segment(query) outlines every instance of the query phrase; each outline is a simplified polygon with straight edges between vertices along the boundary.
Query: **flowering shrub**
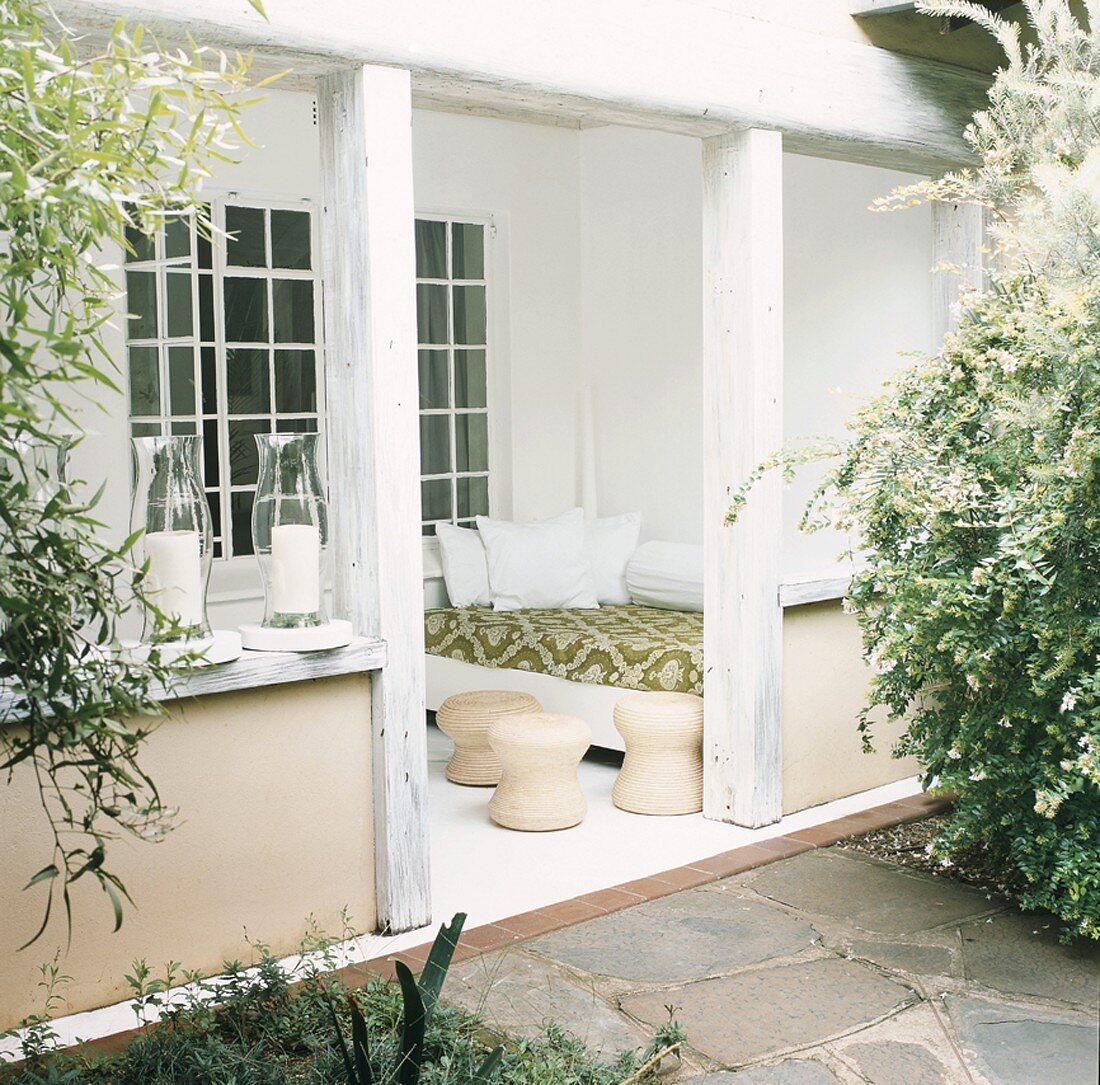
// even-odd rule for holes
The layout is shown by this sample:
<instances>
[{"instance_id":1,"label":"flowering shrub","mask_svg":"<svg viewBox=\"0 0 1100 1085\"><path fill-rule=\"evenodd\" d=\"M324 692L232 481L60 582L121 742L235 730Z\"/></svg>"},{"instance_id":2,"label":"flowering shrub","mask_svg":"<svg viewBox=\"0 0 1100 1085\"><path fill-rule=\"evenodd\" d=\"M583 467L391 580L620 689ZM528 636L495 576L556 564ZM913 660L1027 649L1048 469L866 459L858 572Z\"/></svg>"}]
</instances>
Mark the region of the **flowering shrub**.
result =
<instances>
[{"instance_id":1,"label":"flowering shrub","mask_svg":"<svg viewBox=\"0 0 1100 1085\"><path fill-rule=\"evenodd\" d=\"M1017 29L977 5L928 3L929 13L968 16L997 34L1009 59L966 135L981 162L979 168L901 190L880 204L885 210L928 199L973 202L988 208L991 250L985 291L963 295L957 331L948 335L938 355L912 366L850 421L851 436L806 517L809 523L833 520L855 532L866 564L850 588L849 604L859 617L867 654L875 667L867 711L882 705L909 724L896 752L916 754L927 768L926 784L956 791L958 802L936 849L946 862L960 849L979 848L993 867L1011 873L1025 907L1051 909L1075 932L1100 939L1100 3L1089 4L1094 32L1080 26L1063 0L1026 0L1037 44L1022 49Z\"/></svg>"}]
</instances>

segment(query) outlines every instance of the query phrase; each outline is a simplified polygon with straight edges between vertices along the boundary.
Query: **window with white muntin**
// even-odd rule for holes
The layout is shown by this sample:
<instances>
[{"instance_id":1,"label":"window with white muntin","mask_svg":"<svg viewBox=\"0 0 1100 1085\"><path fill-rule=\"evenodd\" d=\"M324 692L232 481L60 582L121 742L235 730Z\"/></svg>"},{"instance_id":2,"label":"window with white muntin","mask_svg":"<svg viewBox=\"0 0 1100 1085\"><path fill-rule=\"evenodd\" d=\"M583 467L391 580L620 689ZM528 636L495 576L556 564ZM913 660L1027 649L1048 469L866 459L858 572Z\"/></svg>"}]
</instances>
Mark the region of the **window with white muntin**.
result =
<instances>
[{"instance_id":1,"label":"window with white muntin","mask_svg":"<svg viewBox=\"0 0 1100 1085\"><path fill-rule=\"evenodd\" d=\"M131 434L203 434L203 479L213 519L216 558L252 554L251 511L259 466L254 434L266 432L315 432L320 427L323 398L321 344L320 277L314 209L305 201L274 204L240 196L213 200L208 211L215 225L232 236L220 245L202 237L191 216L171 220L152 238L133 230L127 233L134 252L127 254L128 364Z\"/></svg>"},{"instance_id":2,"label":"window with white muntin","mask_svg":"<svg viewBox=\"0 0 1100 1085\"><path fill-rule=\"evenodd\" d=\"M489 514L489 420L488 415L487 224L450 217L417 216L416 225L416 257L422 519L422 534L432 536L439 522L471 526L475 516Z\"/></svg>"}]
</instances>

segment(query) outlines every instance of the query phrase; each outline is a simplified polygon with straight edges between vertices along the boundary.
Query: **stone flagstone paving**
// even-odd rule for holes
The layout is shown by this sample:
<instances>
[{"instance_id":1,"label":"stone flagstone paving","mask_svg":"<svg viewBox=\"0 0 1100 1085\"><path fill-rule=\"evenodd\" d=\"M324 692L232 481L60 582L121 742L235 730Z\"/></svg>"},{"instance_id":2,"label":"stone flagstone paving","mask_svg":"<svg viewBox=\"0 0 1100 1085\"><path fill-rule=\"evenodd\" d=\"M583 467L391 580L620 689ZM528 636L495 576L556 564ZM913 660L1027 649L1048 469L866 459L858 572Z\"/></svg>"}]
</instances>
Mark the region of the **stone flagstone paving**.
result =
<instances>
[{"instance_id":1,"label":"stone flagstone paving","mask_svg":"<svg viewBox=\"0 0 1100 1085\"><path fill-rule=\"evenodd\" d=\"M745 873L646 902L454 964L444 992L447 999L483 1013L489 1025L514 1035L535 1034L545 1021L554 1020L604 1054L644 1045L671 1005L689 1037L683 1058L666 1080L695 1085L1093 1085L1097 1080L1099 946L1061 946L1050 918L1022 915L1002 901L954 883L836 848L819 848Z\"/></svg>"}]
</instances>

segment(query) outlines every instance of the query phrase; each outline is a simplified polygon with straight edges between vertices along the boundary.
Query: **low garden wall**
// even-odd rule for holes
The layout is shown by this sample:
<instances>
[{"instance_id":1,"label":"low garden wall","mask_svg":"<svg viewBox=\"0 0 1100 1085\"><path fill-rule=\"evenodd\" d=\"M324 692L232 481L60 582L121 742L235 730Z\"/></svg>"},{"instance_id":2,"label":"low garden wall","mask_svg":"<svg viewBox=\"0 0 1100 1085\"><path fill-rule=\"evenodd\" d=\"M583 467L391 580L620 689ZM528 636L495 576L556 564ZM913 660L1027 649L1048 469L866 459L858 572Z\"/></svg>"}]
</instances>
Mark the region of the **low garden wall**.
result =
<instances>
[{"instance_id":1,"label":"low garden wall","mask_svg":"<svg viewBox=\"0 0 1100 1085\"><path fill-rule=\"evenodd\" d=\"M783 812L789 813L908 777L920 771L914 758L895 759L890 756L891 747L905 728L899 723L887 723L883 712L876 712L877 725L874 732L875 754L863 754L857 725L871 673L862 656L862 644L855 616L845 613L839 600L785 608L783 631Z\"/></svg>"},{"instance_id":2,"label":"low garden wall","mask_svg":"<svg viewBox=\"0 0 1100 1085\"><path fill-rule=\"evenodd\" d=\"M90 876L73 886L73 939L67 953L64 911L56 906L47 933L27 949L17 950L40 925L46 886L22 890L28 879L50 860L50 839L29 771L18 771L0 794L0 1031L41 1009L40 966L60 951L59 968L72 979L62 988L71 1012L113 1003L130 995L123 976L140 956L159 974L168 960L210 975L219 972L224 961L252 957L244 932L263 938L277 956L296 950L310 915L327 933L341 933L341 909L348 908L356 932L376 927L371 772L370 676L362 673L191 698L169 704L169 715L148 741L141 762L158 785L165 806L180 808L176 828L159 844L123 839L111 843L112 863L134 900L116 934L110 904Z\"/></svg>"}]
</instances>

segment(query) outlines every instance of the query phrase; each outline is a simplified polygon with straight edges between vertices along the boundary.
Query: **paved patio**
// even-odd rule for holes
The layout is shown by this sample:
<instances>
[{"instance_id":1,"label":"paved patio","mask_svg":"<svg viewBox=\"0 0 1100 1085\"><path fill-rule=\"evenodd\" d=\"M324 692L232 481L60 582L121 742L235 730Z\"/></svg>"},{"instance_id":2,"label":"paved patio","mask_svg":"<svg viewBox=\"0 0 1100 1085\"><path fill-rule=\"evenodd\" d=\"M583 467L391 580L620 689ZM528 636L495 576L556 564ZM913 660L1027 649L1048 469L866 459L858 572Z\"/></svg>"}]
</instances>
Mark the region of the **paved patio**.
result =
<instances>
[{"instance_id":1,"label":"paved patio","mask_svg":"<svg viewBox=\"0 0 1100 1085\"><path fill-rule=\"evenodd\" d=\"M603 1053L641 1046L668 1017L669 1004L688 1034L688 1047L668 1081L713 1085L1088 1085L1097 1080L1097 1022L1100 946L1063 947L1057 941L1053 921L1022 914L987 894L835 847L818 847L750 870L629 906L476 956L457 957L444 996L484 1015L489 1024L513 1035L531 1034L553 1019Z\"/></svg>"}]
</instances>

